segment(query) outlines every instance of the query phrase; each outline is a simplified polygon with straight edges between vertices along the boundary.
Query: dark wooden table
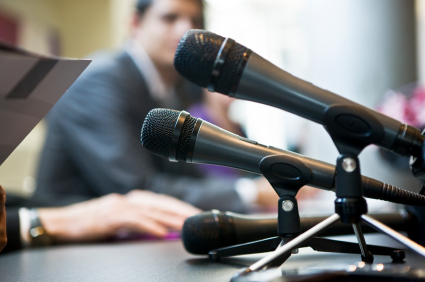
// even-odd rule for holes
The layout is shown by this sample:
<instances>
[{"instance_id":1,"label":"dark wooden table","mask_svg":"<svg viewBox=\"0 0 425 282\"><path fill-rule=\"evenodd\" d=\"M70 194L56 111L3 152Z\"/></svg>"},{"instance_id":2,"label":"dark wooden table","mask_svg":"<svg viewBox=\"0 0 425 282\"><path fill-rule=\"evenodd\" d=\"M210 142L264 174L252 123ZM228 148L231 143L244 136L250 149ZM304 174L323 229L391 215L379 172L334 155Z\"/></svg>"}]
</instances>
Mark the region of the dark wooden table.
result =
<instances>
[{"instance_id":1,"label":"dark wooden table","mask_svg":"<svg viewBox=\"0 0 425 282\"><path fill-rule=\"evenodd\" d=\"M180 240L174 241L146 241L80 245L73 245L57 246L39 249L26 250L0 255L0 281L44 281L159 281L228 281L240 269L253 263L265 254L260 254L226 259L218 263L210 263L206 257L190 255L185 250ZM360 255L319 253L307 248L296 255L291 256L282 268L287 270L296 268L323 265L335 266L352 264L360 261ZM366 239L369 244L378 244L396 247L401 246L385 236L377 234L366 235ZM409 252L405 262L413 266L425 266L425 259ZM392 261L389 257L375 256L375 263L386 263ZM354 236L344 237L354 241Z\"/></svg>"}]
</instances>

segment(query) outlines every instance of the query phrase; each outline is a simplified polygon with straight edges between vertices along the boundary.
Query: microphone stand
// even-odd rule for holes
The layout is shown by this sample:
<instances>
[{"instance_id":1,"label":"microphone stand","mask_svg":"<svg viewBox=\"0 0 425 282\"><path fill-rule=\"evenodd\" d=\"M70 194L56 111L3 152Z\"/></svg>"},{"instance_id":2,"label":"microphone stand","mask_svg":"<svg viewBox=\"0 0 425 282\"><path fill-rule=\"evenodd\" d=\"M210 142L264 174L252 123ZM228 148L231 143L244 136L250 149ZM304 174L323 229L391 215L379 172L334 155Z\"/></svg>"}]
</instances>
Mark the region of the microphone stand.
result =
<instances>
[{"instance_id":1,"label":"microphone stand","mask_svg":"<svg viewBox=\"0 0 425 282\"><path fill-rule=\"evenodd\" d=\"M394 262L401 262L404 257L404 251L385 247L367 246L360 225L361 220L375 229L391 237L425 258L425 248L376 220L366 215L367 211L367 203L363 196L363 191L361 183L360 165L358 155L365 147L382 139L384 133L381 124L371 114L356 106L334 105L327 109L324 114L323 123L340 153L336 165L336 187L335 214L331 216L307 231L297 236L290 235L287 240L283 237L280 245L275 251L248 267L241 270L233 277L232 281L246 274L282 264L291 254L296 249L310 244L319 238L313 237L340 220L344 223L351 224L356 235L362 260L368 263L373 263L373 256L371 251L377 254L387 255L391 253ZM265 175L280 196L279 205L279 217L278 221L279 231L288 223L282 219L298 208L294 196L299 191L293 188L297 185L286 187L278 187L272 176L270 180L270 175L274 175L272 170L280 168L271 160L270 174ZM301 169L299 174L294 174L293 180L302 179L303 173ZM272 156L263 159L267 164L267 159L279 158L281 156ZM288 194L292 190L292 195L282 195L281 192ZM348 246L346 242L342 242L344 246ZM308 180L308 173L304 180ZM332 242L329 246L336 246ZM291 218L296 221L295 217ZM281 169L285 169L284 165Z\"/></svg>"},{"instance_id":2,"label":"microphone stand","mask_svg":"<svg viewBox=\"0 0 425 282\"><path fill-rule=\"evenodd\" d=\"M277 247L281 247L295 238L301 233L301 227L297 201L295 197L299 190L305 185L309 183L312 177L311 171L304 163L297 159L289 156L277 155L271 155L263 159L260 163L260 169L262 173L270 183L280 198L278 201L278 219L277 232L278 236L262 240L211 250L208 255L211 261L217 261L221 259L219 258L240 255L275 251ZM323 238L313 237L271 262L268 267L278 266L285 262L291 255L298 253L298 248L306 247L310 247L316 251L357 254L362 254L362 260L373 262L373 257L368 256L367 252L364 253L357 243L339 241ZM391 256L394 262L403 262L405 255L403 250L372 245L368 245L366 250L371 250L374 254ZM362 236L360 226L356 228L358 236Z\"/></svg>"}]
</instances>

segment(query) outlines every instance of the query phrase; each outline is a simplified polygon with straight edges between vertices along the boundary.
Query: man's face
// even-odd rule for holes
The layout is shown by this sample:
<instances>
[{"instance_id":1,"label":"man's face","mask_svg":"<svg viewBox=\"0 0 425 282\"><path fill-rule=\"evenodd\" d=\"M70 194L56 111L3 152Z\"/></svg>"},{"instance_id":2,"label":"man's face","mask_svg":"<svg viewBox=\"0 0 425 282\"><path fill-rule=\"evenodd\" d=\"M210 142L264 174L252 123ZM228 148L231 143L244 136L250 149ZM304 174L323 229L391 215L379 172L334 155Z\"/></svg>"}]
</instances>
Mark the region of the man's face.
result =
<instances>
[{"instance_id":1,"label":"man's face","mask_svg":"<svg viewBox=\"0 0 425 282\"><path fill-rule=\"evenodd\" d=\"M187 30L201 28L202 26L202 8L198 1L192 0L154 0L151 6L148 7L140 21L134 23L132 37L138 41L157 66L168 67L172 67L175 52L180 39Z\"/></svg>"}]
</instances>

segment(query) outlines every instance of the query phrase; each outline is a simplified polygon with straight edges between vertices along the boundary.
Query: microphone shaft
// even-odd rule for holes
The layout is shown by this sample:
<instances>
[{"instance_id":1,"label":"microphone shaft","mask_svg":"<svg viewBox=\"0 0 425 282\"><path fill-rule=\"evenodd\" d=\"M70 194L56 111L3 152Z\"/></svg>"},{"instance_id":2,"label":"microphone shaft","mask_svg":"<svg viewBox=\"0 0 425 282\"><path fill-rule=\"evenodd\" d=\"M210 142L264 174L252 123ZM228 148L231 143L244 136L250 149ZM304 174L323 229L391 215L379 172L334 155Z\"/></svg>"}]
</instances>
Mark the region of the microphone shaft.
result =
<instances>
[{"instance_id":1,"label":"microphone shaft","mask_svg":"<svg viewBox=\"0 0 425 282\"><path fill-rule=\"evenodd\" d=\"M364 107L352 101L316 86L311 83L296 77L281 69L253 52L250 57L245 67L237 88L236 92L231 95L237 98L257 102L279 108L323 125L323 118L326 111L329 106L338 104ZM384 136L377 145L390 149L396 141L402 124L398 121L375 111L371 109L366 109L380 121L384 128ZM266 89L265 92L257 91L260 89Z\"/></svg>"},{"instance_id":2,"label":"microphone shaft","mask_svg":"<svg viewBox=\"0 0 425 282\"><path fill-rule=\"evenodd\" d=\"M312 159L292 152L279 149L271 146L267 146L232 133L222 129L210 123L204 121L201 126L197 136L192 158L186 162L200 163L218 165L223 165L256 173L261 174L259 163L265 157L273 155L286 155L298 159L311 169L314 175L310 185L326 190L330 190L334 181L335 173L335 167L331 164Z\"/></svg>"}]
</instances>

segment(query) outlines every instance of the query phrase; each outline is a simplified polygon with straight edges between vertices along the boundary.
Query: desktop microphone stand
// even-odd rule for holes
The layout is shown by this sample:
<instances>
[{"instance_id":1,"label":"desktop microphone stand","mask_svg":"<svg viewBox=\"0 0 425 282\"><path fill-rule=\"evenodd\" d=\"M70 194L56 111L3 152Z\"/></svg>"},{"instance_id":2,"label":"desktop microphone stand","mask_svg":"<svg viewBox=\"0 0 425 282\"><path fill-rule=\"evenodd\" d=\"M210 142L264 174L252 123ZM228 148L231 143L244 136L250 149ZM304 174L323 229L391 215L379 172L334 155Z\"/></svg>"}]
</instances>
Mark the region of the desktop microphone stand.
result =
<instances>
[{"instance_id":1,"label":"desktop microphone stand","mask_svg":"<svg viewBox=\"0 0 425 282\"><path fill-rule=\"evenodd\" d=\"M270 183L280 198L278 202L278 221L277 232L278 236L266 239L243 244L220 248L209 252L209 260L216 261L223 257L274 251L277 247L282 246L294 239L301 233L300 220L297 202L295 197L299 190L311 180L312 176L311 170L301 161L293 157L280 155L271 155L263 159L260 164L260 169L262 173ZM368 253L362 251L358 244L349 242L338 241L322 238L313 237L303 243L272 262L270 266L276 266L280 265L290 257L290 255L298 252L297 248L306 247L310 247L316 251L327 252L362 254L362 260L372 262L374 258ZM404 250L378 246L369 245L364 248L371 251L375 254L392 256L394 262L402 262L404 258ZM356 225L356 236L363 236L360 227Z\"/></svg>"},{"instance_id":2,"label":"desktop microphone stand","mask_svg":"<svg viewBox=\"0 0 425 282\"><path fill-rule=\"evenodd\" d=\"M273 252L250 266L239 271L231 280L254 271L259 271L274 266L279 265L289 257L292 251L307 244L319 233L340 220L345 223L351 224L356 235L362 256L362 260L369 263L373 262L372 247L367 245L359 224L362 220L375 229L388 235L414 251L425 257L425 248L381 223L367 216L367 203L363 196L363 191L361 181L360 166L358 155L366 146L379 142L384 137L384 129L372 114L356 106L334 105L327 109L323 116L323 123L340 153L336 166L336 189L335 214L329 217L317 225L280 246ZM399 261L404 256L404 252L394 251L400 254Z\"/></svg>"}]
</instances>

